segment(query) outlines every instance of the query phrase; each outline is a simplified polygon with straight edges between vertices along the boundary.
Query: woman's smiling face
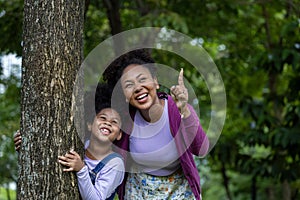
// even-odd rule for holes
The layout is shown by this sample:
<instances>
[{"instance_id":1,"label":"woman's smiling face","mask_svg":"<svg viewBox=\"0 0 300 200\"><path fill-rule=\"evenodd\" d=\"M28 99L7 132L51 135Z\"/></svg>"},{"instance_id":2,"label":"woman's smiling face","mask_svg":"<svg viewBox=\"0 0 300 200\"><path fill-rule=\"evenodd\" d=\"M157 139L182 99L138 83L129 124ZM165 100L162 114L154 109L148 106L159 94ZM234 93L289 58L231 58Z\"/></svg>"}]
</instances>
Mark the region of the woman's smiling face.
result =
<instances>
[{"instance_id":1,"label":"woman's smiling face","mask_svg":"<svg viewBox=\"0 0 300 200\"><path fill-rule=\"evenodd\" d=\"M152 107L151 106L159 102L156 92L159 86L156 78L153 77L148 68L144 67L143 65L139 65L131 64L124 69L121 79L121 83L123 92L127 101L134 107L140 110L148 110Z\"/></svg>"}]
</instances>

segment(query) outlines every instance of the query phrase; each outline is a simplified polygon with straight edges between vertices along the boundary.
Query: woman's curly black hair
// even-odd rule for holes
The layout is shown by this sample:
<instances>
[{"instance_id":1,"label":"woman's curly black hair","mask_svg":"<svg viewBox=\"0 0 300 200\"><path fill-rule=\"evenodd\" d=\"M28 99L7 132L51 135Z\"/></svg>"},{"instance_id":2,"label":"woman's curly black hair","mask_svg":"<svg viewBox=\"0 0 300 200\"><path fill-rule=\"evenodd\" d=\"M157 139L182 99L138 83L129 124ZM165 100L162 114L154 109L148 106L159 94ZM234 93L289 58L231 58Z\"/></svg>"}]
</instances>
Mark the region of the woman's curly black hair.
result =
<instances>
[{"instance_id":1,"label":"woman's curly black hair","mask_svg":"<svg viewBox=\"0 0 300 200\"><path fill-rule=\"evenodd\" d=\"M144 66L148 68L153 77L154 75L155 77L156 70L153 64L155 63L154 59L151 57L150 53L150 49L137 49L124 54L119 57L110 64L106 69L103 74L103 80L107 82L110 86L114 87L121 77L123 72L126 67L132 64L144 65Z\"/></svg>"}]
</instances>

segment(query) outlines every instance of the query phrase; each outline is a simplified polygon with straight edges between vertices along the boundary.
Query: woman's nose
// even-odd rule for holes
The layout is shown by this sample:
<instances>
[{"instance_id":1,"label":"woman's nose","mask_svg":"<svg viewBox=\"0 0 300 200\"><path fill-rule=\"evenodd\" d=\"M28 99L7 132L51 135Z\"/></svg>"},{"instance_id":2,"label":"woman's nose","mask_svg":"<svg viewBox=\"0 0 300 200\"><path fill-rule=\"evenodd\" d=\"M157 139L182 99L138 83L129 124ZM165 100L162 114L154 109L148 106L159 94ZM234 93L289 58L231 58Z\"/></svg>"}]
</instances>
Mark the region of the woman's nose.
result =
<instances>
[{"instance_id":1,"label":"woman's nose","mask_svg":"<svg viewBox=\"0 0 300 200\"><path fill-rule=\"evenodd\" d=\"M137 93L142 90L142 85L140 83L136 83L135 85L134 92Z\"/></svg>"}]
</instances>

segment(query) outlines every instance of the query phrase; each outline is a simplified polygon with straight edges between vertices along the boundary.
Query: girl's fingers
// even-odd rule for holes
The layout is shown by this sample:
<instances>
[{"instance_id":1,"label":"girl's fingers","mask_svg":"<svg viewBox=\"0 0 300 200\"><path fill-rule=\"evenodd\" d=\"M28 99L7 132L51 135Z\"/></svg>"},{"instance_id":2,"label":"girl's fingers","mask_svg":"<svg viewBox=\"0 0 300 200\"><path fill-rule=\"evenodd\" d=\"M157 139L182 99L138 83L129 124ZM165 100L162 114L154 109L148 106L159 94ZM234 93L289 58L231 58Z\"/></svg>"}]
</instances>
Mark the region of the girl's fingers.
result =
<instances>
[{"instance_id":1,"label":"girl's fingers","mask_svg":"<svg viewBox=\"0 0 300 200\"><path fill-rule=\"evenodd\" d=\"M71 149L70 154L71 154L76 157L80 156L79 155L76 151L72 150Z\"/></svg>"},{"instance_id":2,"label":"girl's fingers","mask_svg":"<svg viewBox=\"0 0 300 200\"><path fill-rule=\"evenodd\" d=\"M16 140L14 141L15 145L15 146L19 146L21 144L21 140Z\"/></svg>"},{"instance_id":3,"label":"girl's fingers","mask_svg":"<svg viewBox=\"0 0 300 200\"><path fill-rule=\"evenodd\" d=\"M79 156L79 154L77 152L72 149L65 155L69 154L68 155L73 158L77 156Z\"/></svg>"},{"instance_id":4,"label":"girl's fingers","mask_svg":"<svg viewBox=\"0 0 300 200\"><path fill-rule=\"evenodd\" d=\"M61 160L67 162L71 161L76 160L76 159L79 155L75 152L76 153L73 152L69 152L71 153L67 153L63 156L58 156L59 160Z\"/></svg>"},{"instance_id":5,"label":"girl's fingers","mask_svg":"<svg viewBox=\"0 0 300 200\"><path fill-rule=\"evenodd\" d=\"M15 150L18 151L20 150L20 145L16 146L15 145Z\"/></svg>"},{"instance_id":6,"label":"girl's fingers","mask_svg":"<svg viewBox=\"0 0 300 200\"><path fill-rule=\"evenodd\" d=\"M21 136L16 136L18 137L14 137L14 143L19 142L21 142L22 139Z\"/></svg>"},{"instance_id":7,"label":"girl's fingers","mask_svg":"<svg viewBox=\"0 0 300 200\"><path fill-rule=\"evenodd\" d=\"M73 171L73 168L67 168L62 170L65 172L69 172Z\"/></svg>"},{"instance_id":8,"label":"girl's fingers","mask_svg":"<svg viewBox=\"0 0 300 200\"><path fill-rule=\"evenodd\" d=\"M65 166L69 166L69 163L65 161L61 160L58 160L59 163Z\"/></svg>"},{"instance_id":9,"label":"girl's fingers","mask_svg":"<svg viewBox=\"0 0 300 200\"><path fill-rule=\"evenodd\" d=\"M66 153L65 157L69 159L74 159L75 156L71 153Z\"/></svg>"},{"instance_id":10,"label":"girl's fingers","mask_svg":"<svg viewBox=\"0 0 300 200\"><path fill-rule=\"evenodd\" d=\"M59 161L66 162L70 161L69 160L67 157L63 156L58 156Z\"/></svg>"}]
</instances>

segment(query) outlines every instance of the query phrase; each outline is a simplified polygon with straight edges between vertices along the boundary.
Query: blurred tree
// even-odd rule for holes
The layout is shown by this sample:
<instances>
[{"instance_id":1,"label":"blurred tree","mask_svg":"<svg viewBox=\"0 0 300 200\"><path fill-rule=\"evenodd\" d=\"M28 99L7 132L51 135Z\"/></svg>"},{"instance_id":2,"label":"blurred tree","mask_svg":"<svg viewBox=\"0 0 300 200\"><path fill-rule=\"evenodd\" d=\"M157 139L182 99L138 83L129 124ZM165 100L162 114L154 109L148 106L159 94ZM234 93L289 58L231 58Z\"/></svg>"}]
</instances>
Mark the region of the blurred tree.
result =
<instances>
[{"instance_id":1,"label":"blurred tree","mask_svg":"<svg viewBox=\"0 0 300 200\"><path fill-rule=\"evenodd\" d=\"M22 48L21 44L22 38L22 34L23 6L23 1L21 0L14 0L10 1L0 0L0 31L2 36L0 38L0 54L4 53L6 54L10 53L14 53L18 55L19 56L21 56L22 52Z\"/></svg>"},{"instance_id":2,"label":"blurred tree","mask_svg":"<svg viewBox=\"0 0 300 200\"><path fill-rule=\"evenodd\" d=\"M0 161L0 186L7 188L7 199L10 199L9 184L17 182L17 154L15 153L12 136L14 132L19 129L20 113L20 78L20 72L17 70L21 67L14 65L10 66L12 70L8 77L1 74L0 77L0 123Z\"/></svg>"},{"instance_id":3,"label":"blurred tree","mask_svg":"<svg viewBox=\"0 0 300 200\"><path fill-rule=\"evenodd\" d=\"M300 36L299 29L300 4L299 0L260 1L215 0L205 1L166 0L158 1L149 0L119 1L92 1L86 0L86 17L84 33L84 50L85 56L97 45L106 38L121 31L139 27L148 26L166 27L186 34L195 39L195 43L205 48L213 58L220 70L226 87L227 99L227 118L222 134L216 146L207 158L199 160L199 166L203 184L203 195L205 199L299 199L300 182L299 175L300 162L299 157L299 120L300 116L299 91ZM199 101L201 111L201 119L206 127L212 112L210 106L210 98L205 84L195 69L182 59L168 53L158 53L154 51L154 56L158 62L172 66L177 69L184 67L186 77L193 85L194 91L202 97ZM14 4L8 2L0 1L2 10L0 16L0 29L2 33L9 33L13 30L10 27L17 27L20 14L9 11L23 4L17 0L13 0ZM21 42L21 37L9 38L5 38L16 45L5 45L5 39L0 39L1 52L17 52L16 48ZM112 14L112 10L119 11ZM119 24L115 28L112 24ZM9 20L13 16L15 20Z\"/></svg>"},{"instance_id":4,"label":"blurred tree","mask_svg":"<svg viewBox=\"0 0 300 200\"><path fill-rule=\"evenodd\" d=\"M230 4L230 8L233 12L227 13L224 4L215 4L216 9L220 9L225 20L232 24L229 31L223 26L223 36L219 36L226 47L226 56L216 60L218 66L227 66L221 69L227 86L228 104L228 119L222 136L213 153L214 161L221 161L226 165L220 164L219 169L231 170L252 176L251 199L257 199L265 194L258 193L260 188L265 187L266 199L297 199L299 188L296 184L299 176L299 152L294 145L299 145L299 117L299 87L294 84L299 78L299 1L284 1L272 2L262 1L234 4ZM258 180L269 180L269 185L261 184ZM223 180L230 181L231 177L224 174ZM278 184L282 185L278 193Z\"/></svg>"}]
</instances>

